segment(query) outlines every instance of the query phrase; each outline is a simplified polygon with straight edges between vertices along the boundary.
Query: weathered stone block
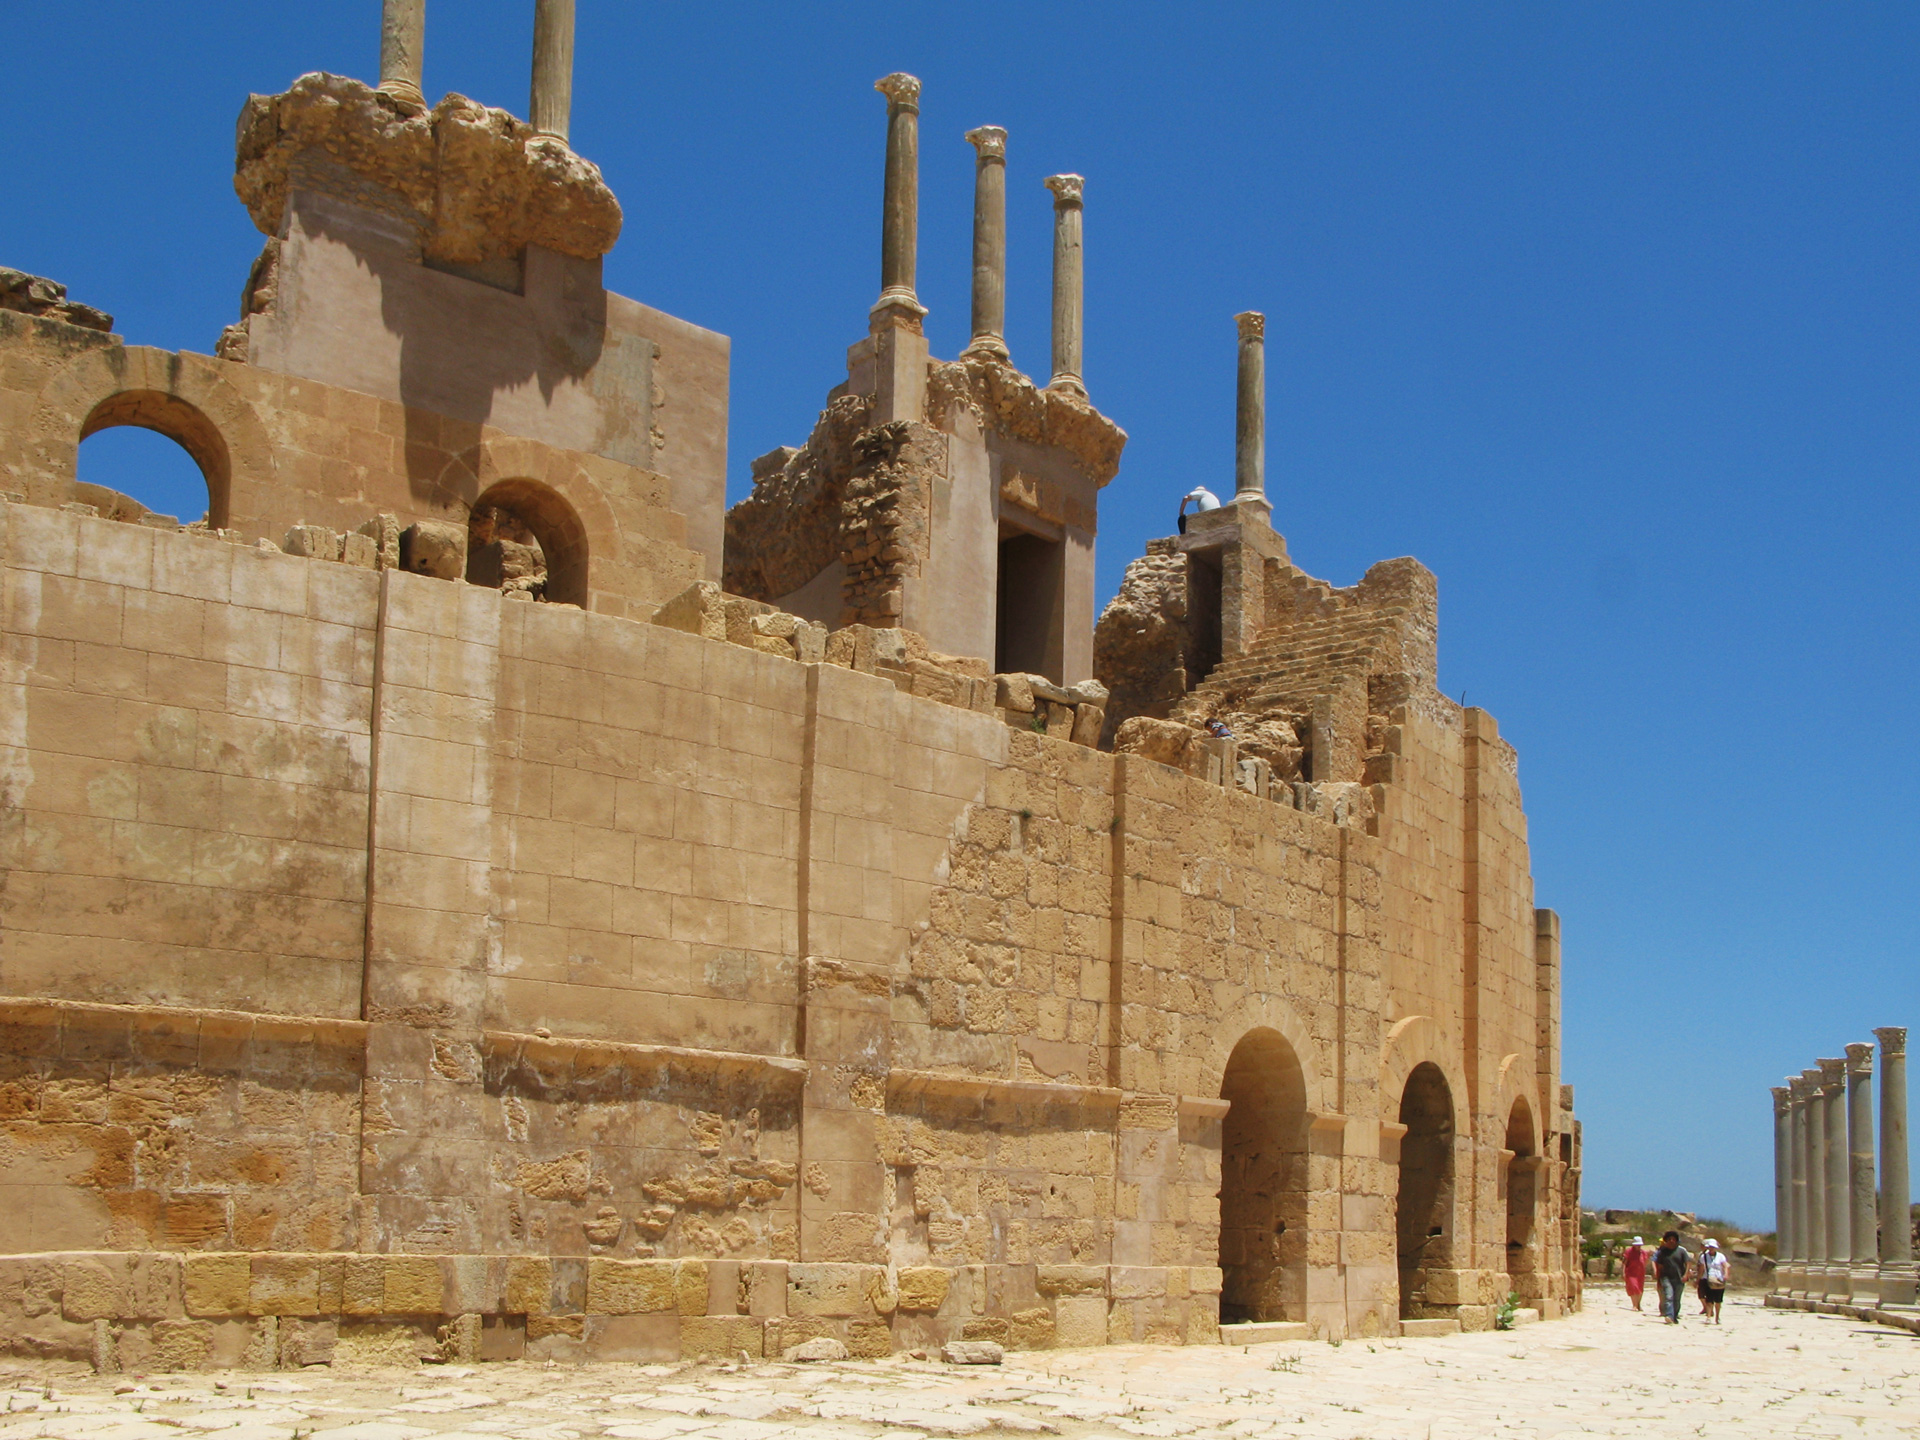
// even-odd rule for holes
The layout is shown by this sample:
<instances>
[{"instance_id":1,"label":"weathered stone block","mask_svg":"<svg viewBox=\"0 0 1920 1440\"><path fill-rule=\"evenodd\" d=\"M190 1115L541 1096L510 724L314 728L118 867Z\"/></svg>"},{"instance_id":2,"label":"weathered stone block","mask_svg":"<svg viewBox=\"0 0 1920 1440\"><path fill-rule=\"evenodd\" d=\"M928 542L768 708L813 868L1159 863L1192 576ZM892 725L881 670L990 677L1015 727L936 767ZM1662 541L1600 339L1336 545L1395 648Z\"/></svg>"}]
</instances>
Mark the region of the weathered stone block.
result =
<instances>
[{"instance_id":1,"label":"weathered stone block","mask_svg":"<svg viewBox=\"0 0 1920 1440\"><path fill-rule=\"evenodd\" d=\"M312 1255L256 1255L251 1260L249 1313L256 1315L307 1316L319 1313L320 1257Z\"/></svg>"},{"instance_id":2,"label":"weathered stone block","mask_svg":"<svg viewBox=\"0 0 1920 1440\"><path fill-rule=\"evenodd\" d=\"M908 1267L900 1270L898 1275L897 1308L903 1311L930 1312L939 1310L946 1300L952 1280L952 1272L944 1267Z\"/></svg>"},{"instance_id":3,"label":"weathered stone block","mask_svg":"<svg viewBox=\"0 0 1920 1440\"><path fill-rule=\"evenodd\" d=\"M627 1315L679 1310L677 1262L669 1260L620 1260L596 1257L589 1260L586 1305L587 1313L594 1315Z\"/></svg>"},{"instance_id":4,"label":"weathered stone block","mask_svg":"<svg viewBox=\"0 0 1920 1440\"><path fill-rule=\"evenodd\" d=\"M187 1255L184 1265L184 1302L188 1315L198 1317L235 1317L248 1315L251 1290L251 1258L244 1254Z\"/></svg>"},{"instance_id":5,"label":"weathered stone block","mask_svg":"<svg viewBox=\"0 0 1920 1440\"><path fill-rule=\"evenodd\" d=\"M1039 1294L1051 1296L1064 1296L1107 1295L1108 1269L1104 1266L1066 1265L1039 1265L1037 1269L1035 1284Z\"/></svg>"},{"instance_id":6,"label":"weathered stone block","mask_svg":"<svg viewBox=\"0 0 1920 1440\"><path fill-rule=\"evenodd\" d=\"M675 1280L678 1312L683 1316L704 1316L708 1313L709 1285L708 1261L694 1259L677 1261Z\"/></svg>"},{"instance_id":7,"label":"weathered stone block","mask_svg":"<svg viewBox=\"0 0 1920 1440\"><path fill-rule=\"evenodd\" d=\"M400 567L410 572L445 580L461 580L465 577L467 534L466 526L440 521L421 521L408 526L400 535Z\"/></svg>"},{"instance_id":8,"label":"weathered stone block","mask_svg":"<svg viewBox=\"0 0 1920 1440\"><path fill-rule=\"evenodd\" d=\"M86 1322L123 1318L131 1308L131 1297L123 1260L116 1256L113 1263L90 1260L70 1262L64 1267L62 1313L69 1321Z\"/></svg>"},{"instance_id":9,"label":"weathered stone block","mask_svg":"<svg viewBox=\"0 0 1920 1440\"><path fill-rule=\"evenodd\" d=\"M447 1313L441 1269L437 1258L428 1256L383 1256L382 1268L384 1313L392 1315L441 1315Z\"/></svg>"},{"instance_id":10,"label":"weathered stone block","mask_svg":"<svg viewBox=\"0 0 1920 1440\"><path fill-rule=\"evenodd\" d=\"M544 1315L550 1310L553 1285L553 1264L547 1257L527 1256L508 1257L502 1292L502 1309L509 1314Z\"/></svg>"},{"instance_id":11,"label":"weathered stone block","mask_svg":"<svg viewBox=\"0 0 1920 1440\"><path fill-rule=\"evenodd\" d=\"M1055 1304L1053 1343L1058 1347L1085 1347L1105 1344L1107 1335L1108 1306L1104 1296L1086 1294L1064 1295Z\"/></svg>"},{"instance_id":12,"label":"weathered stone block","mask_svg":"<svg viewBox=\"0 0 1920 1440\"><path fill-rule=\"evenodd\" d=\"M682 1355L686 1358L714 1357L732 1359L744 1350L752 1358L762 1358L765 1324L748 1316L714 1316L692 1317L683 1315L680 1320L680 1340Z\"/></svg>"}]
</instances>

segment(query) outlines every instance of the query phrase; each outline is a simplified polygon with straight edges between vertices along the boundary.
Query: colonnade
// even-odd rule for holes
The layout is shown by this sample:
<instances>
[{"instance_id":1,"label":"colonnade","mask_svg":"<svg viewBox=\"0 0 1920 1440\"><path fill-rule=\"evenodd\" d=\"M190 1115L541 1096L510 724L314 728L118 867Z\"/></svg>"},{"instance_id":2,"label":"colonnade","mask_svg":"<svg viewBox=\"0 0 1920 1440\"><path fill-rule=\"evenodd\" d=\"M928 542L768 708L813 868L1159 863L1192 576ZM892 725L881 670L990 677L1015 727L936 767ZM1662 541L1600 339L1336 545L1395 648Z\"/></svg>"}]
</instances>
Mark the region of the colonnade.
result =
<instances>
[{"instance_id":1,"label":"colonnade","mask_svg":"<svg viewBox=\"0 0 1920 1440\"><path fill-rule=\"evenodd\" d=\"M1878 1132L1874 1102L1875 1046L1863 1042L1846 1045L1844 1057L1826 1058L1772 1090L1775 1126L1775 1192L1778 1265L1774 1293L1792 1300L1841 1302L1878 1307L1915 1305L1916 1269L1912 1247L1907 1142L1906 1029L1876 1028L1879 1056Z\"/></svg>"}]
</instances>

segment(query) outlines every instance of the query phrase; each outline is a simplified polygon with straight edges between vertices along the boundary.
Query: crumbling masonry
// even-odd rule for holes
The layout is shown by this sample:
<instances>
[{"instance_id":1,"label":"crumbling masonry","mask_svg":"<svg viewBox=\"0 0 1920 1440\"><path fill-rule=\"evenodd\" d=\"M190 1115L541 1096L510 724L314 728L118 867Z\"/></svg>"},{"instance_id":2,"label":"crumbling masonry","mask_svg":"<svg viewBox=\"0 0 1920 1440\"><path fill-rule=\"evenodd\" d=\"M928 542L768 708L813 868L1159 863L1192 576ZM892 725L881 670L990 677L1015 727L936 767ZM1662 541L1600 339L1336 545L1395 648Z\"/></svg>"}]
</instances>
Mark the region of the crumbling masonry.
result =
<instances>
[{"instance_id":1,"label":"crumbling masonry","mask_svg":"<svg viewBox=\"0 0 1920 1440\"><path fill-rule=\"evenodd\" d=\"M430 108L418 92L421 0L387 0L381 86L313 74L243 110L236 187L267 242L214 356L131 347L54 283L0 270L0 795L0 1205L0 1347L142 1369L384 1356L619 1358L767 1354L825 1335L866 1356L967 1338L1031 1347L1484 1328L1509 1292L1549 1316L1575 1305L1579 1134L1559 1072L1559 922L1534 906L1514 753L1488 715L1437 693L1434 577L1403 559L1336 590L1292 566L1264 496L1260 317L1241 316L1241 450L1234 500L1150 548L1095 628L1092 559L1100 491L1117 477L1125 435L1091 405L1080 333L1081 177L1054 176L1056 341L1045 384L1014 368L1003 334L1006 205L1040 201L996 127L978 128L973 341L956 361L930 358L915 290L919 82L890 75L882 291L810 438L754 462L752 497L724 510L728 341L602 288L621 213L594 166L567 148L572 5L542 0L532 125L453 95ZM185 525L75 478L80 441L127 423L173 436L206 474L209 512Z\"/></svg>"}]
</instances>

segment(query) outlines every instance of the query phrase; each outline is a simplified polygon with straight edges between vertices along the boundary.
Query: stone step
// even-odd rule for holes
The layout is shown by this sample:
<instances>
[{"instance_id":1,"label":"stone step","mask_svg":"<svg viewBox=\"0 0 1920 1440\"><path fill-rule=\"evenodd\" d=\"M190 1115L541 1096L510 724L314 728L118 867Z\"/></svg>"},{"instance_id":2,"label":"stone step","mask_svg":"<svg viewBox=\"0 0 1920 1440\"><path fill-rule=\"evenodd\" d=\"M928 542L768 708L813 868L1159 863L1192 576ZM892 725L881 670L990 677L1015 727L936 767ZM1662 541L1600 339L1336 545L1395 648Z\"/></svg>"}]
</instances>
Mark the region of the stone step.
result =
<instances>
[{"instance_id":1,"label":"stone step","mask_svg":"<svg viewBox=\"0 0 1920 1440\"><path fill-rule=\"evenodd\" d=\"M1432 1337L1460 1333L1461 1327L1458 1318L1443 1318L1407 1319L1400 1321L1402 1338Z\"/></svg>"},{"instance_id":2,"label":"stone step","mask_svg":"<svg viewBox=\"0 0 1920 1440\"><path fill-rule=\"evenodd\" d=\"M1221 1342L1225 1345L1246 1345L1305 1340L1309 1338L1307 1323L1302 1322L1241 1322L1220 1325Z\"/></svg>"},{"instance_id":3,"label":"stone step","mask_svg":"<svg viewBox=\"0 0 1920 1440\"><path fill-rule=\"evenodd\" d=\"M1519 1308L1514 1311L1511 1324L1515 1328L1540 1322L1542 1318L1540 1310L1533 1308Z\"/></svg>"}]
</instances>

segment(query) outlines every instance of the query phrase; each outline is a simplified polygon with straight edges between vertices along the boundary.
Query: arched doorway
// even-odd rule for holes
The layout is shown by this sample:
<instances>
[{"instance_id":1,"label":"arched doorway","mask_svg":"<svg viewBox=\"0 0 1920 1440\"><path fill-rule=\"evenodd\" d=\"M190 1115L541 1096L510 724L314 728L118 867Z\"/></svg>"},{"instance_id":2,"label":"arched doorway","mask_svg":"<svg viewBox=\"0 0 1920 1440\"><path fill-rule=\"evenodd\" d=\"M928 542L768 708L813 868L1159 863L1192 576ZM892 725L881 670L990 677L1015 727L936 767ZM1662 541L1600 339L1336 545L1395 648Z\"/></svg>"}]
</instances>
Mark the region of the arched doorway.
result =
<instances>
[{"instance_id":1,"label":"arched doorway","mask_svg":"<svg viewBox=\"0 0 1920 1440\"><path fill-rule=\"evenodd\" d=\"M1454 1200L1454 1107L1448 1082L1437 1066L1426 1061L1413 1068L1403 1091L1398 1118L1405 1131L1401 1138L1396 1214L1400 1302L1400 1318L1419 1318L1428 1304L1426 1284L1431 1273L1452 1268L1452 1239Z\"/></svg>"},{"instance_id":2,"label":"arched doorway","mask_svg":"<svg viewBox=\"0 0 1920 1440\"><path fill-rule=\"evenodd\" d=\"M1538 1159L1533 1121L1525 1097L1516 1098L1510 1113L1504 1147L1510 1153L1505 1176L1506 1242L1506 1268L1511 1280L1536 1270L1537 1248L1535 1244Z\"/></svg>"},{"instance_id":3,"label":"arched doorway","mask_svg":"<svg viewBox=\"0 0 1920 1440\"><path fill-rule=\"evenodd\" d=\"M588 606L588 546L585 528L573 506L551 487L529 479L510 479L492 485L476 499L469 513L467 581L493 588L523 588L533 599Z\"/></svg>"},{"instance_id":4,"label":"arched doorway","mask_svg":"<svg viewBox=\"0 0 1920 1440\"><path fill-rule=\"evenodd\" d=\"M190 456L206 485L205 521L213 529L227 526L233 466L227 442L213 422L195 406L163 391L138 389L118 392L95 404L81 427L79 442L116 427L137 427L166 437ZM113 484L115 477L103 473L96 479L83 448L80 477L81 483L110 493L130 494L145 507L147 498L135 483ZM155 496L166 514L178 509L181 519L196 520L202 517L179 497ZM77 498L106 507L101 496L76 492Z\"/></svg>"},{"instance_id":5,"label":"arched doorway","mask_svg":"<svg viewBox=\"0 0 1920 1440\"><path fill-rule=\"evenodd\" d=\"M1244 1036L1231 1053L1222 1081L1221 1097L1231 1103L1222 1128L1219 1262L1223 1272L1221 1322L1305 1320L1308 1165L1306 1094L1302 1067L1290 1044L1277 1032L1261 1028Z\"/></svg>"}]
</instances>

